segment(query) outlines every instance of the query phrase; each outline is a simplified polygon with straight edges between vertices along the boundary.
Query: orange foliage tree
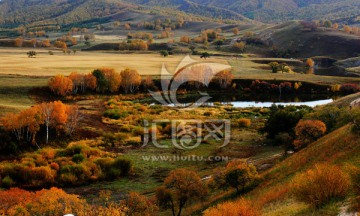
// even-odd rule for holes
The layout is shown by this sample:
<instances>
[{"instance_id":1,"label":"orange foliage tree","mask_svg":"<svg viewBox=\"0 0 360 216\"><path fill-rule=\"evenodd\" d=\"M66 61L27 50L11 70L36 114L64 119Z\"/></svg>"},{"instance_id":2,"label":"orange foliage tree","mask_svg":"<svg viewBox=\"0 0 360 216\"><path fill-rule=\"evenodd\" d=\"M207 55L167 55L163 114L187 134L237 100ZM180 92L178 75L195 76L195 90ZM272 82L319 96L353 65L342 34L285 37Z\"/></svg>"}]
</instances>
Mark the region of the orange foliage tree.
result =
<instances>
[{"instance_id":1,"label":"orange foliage tree","mask_svg":"<svg viewBox=\"0 0 360 216\"><path fill-rule=\"evenodd\" d=\"M35 137L37 133L40 129L40 125L42 124L43 120L40 114L40 110L36 106L23 111L22 111L18 114L9 113L4 117L2 118L2 122L5 129L12 132L15 136L19 142L23 140L30 142L35 143Z\"/></svg>"},{"instance_id":2,"label":"orange foliage tree","mask_svg":"<svg viewBox=\"0 0 360 216\"><path fill-rule=\"evenodd\" d=\"M16 38L14 42L16 47L22 47L23 43L24 39L23 41L23 38Z\"/></svg>"},{"instance_id":3,"label":"orange foliage tree","mask_svg":"<svg viewBox=\"0 0 360 216\"><path fill-rule=\"evenodd\" d=\"M121 71L120 75L121 77L122 83L121 81L121 86L127 95L128 92L129 93L134 93L138 88L141 83L141 77L137 71L132 69L126 68L125 70Z\"/></svg>"},{"instance_id":4,"label":"orange foliage tree","mask_svg":"<svg viewBox=\"0 0 360 216\"><path fill-rule=\"evenodd\" d=\"M315 63L311 58L310 58L306 60L306 66L311 68L314 67Z\"/></svg>"},{"instance_id":5,"label":"orange foliage tree","mask_svg":"<svg viewBox=\"0 0 360 216\"><path fill-rule=\"evenodd\" d=\"M325 124L321 121L317 120L300 120L296 127L295 128L295 133L297 137L297 138L294 142L295 148L299 148L303 147L319 138L324 135L327 129Z\"/></svg>"},{"instance_id":6,"label":"orange foliage tree","mask_svg":"<svg viewBox=\"0 0 360 216\"><path fill-rule=\"evenodd\" d=\"M237 28L233 28L232 31L234 35L238 35L239 33L239 29Z\"/></svg>"},{"instance_id":7,"label":"orange foliage tree","mask_svg":"<svg viewBox=\"0 0 360 216\"><path fill-rule=\"evenodd\" d=\"M72 72L69 76L73 83L73 87L72 92L73 94L77 94L79 92L84 93L88 90L95 90L97 81L95 76L94 75L90 73L86 75L77 73L78 72Z\"/></svg>"},{"instance_id":8,"label":"orange foliage tree","mask_svg":"<svg viewBox=\"0 0 360 216\"><path fill-rule=\"evenodd\" d=\"M64 130L67 135L72 135L77 128L78 127L78 123L81 118L81 114L80 113L77 105L72 105L74 106L66 106L65 115L66 113L67 118L66 122L64 124Z\"/></svg>"},{"instance_id":9,"label":"orange foliage tree","mask_svg":"<svg viewBox=\"0 0 360 216\"><path fill-rule=\"evenodd\" d=\"M143 88L145 91L150 90L154 90L156 87L154 82L151 76L146 76L146 78L142 80L142 84Z\"/></svg>"},{"instance_id":10,"label":"orange foliage tree","mask_svg":"<svg viewBox=\"0 0 360 216\"><path fill-rule=\"evenodd\" d=\"M214 82L218 83L219 86L224 89L229 87L231 84L233 79L233 75L230 70L225 70L216 74L215 79L214 77Z\"/></svg>"},{"instance_id":11,"label":"orange foliage tree","mask_svg":"<svg viewBox=\"0 0 360 216\"><path fill-rule=\"evenodd\" d=\"M181 36L180 38L180 42L186 43L190 43L191 41L190 37L186 36Z\"/></svg>"},{"instance_id":12,"label":"orange foliage tree","mask_svg":"<svg viewBox=\"0 0 360 216\"><path fill-rule=\"evenodd\" d=\"M65 42L61 41L57 40L59 41L55 41L54 46L57 48L63 49L67 49L67 44Z\"/></svg>"},{"instance_id":13,"label":"orange foliage tree","mask_svg":"<svg viewBox=\"0 0 360 216\"><path fill-rule=\"evenodd\" d=\"M158 210L157 206L144 196L136 192L130 192L127 196L122 202L121 200L121 206L124 206L126 210L125 211L127 215L138 215L149 216L154 215L157 210Z\"/></svg>"},{"instance_id":14,"label":"orange foliage tree","mask_svg":"<svg viewBox=\"0 0 360 216\"><path fill-rule=\"evenodd\" d=\"M77 195L66 194L63 190L56 188L52 188L48 190L45 189L40 191L34 192L29 192L18 188L14 188L7 191L0 191L0 214L9 215L63 215L67 213L71 213L80 215L84 215L86 211L87 206L86 201L79 199Z\"/></svg>"},{"instance_id":15,"label":"orange foliage tree","mask_svg":"<svg viewBox=\"0 0 360 216\"><path fill-rule=\"evenodd\" d=\"M50 47L51 45L50 40L46 39L42 41L42 46L45 47Z\"/></svg>"},{"instance_id":16,"label":"orange foliage tree","mask_svg":"<svg viewBox=\"0 0 360 216\"><path fill-rule=\"evenodd\" d=\"M180 216L184 206L190 200L204 197L207 193L207 189L201 180L198 174L193 171L191 171L184 169L177 169L170 172L169 176L164 180L164 186L157 189L156 194L157 199L160 206L166 208L170 207L172 211L173 216L177 215Z\"/></svg>"},{"instance_id":17,"label":"orange foliage tree","mask_svg":"<svg viewBox=\"0 0 360 216\"><path fill-rule=\"evenodd\" d=\"M48 83L49 87L52 91L54 93L57 95L62 96L64 96L72 92L73 87L73 83L71 79L66 77L62 75L57 75L54 77L50 78L49 82Z\"/></svg>"}]
</instances>

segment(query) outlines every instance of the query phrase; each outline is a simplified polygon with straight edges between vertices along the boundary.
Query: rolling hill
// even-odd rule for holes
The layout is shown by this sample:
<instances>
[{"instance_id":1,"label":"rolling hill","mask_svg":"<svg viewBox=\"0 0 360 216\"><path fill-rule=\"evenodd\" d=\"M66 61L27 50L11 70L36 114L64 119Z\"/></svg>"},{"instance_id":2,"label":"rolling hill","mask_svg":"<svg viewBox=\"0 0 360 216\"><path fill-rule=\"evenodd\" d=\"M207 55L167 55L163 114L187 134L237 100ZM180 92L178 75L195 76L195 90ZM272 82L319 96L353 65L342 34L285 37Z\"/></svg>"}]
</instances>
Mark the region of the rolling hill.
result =
<instances>
[{"instance_id":1,"label":"rolling hill","mask_svg":"<svg viewBox=\"0 0 360 216\"><path fill-rule=\"evenodd\" d=\"M264 22L284 21L298 19L319 19L317 20L325 19L350 22L359 16L360 6L360 0L312 0L314 1L306 0L234 0L192 0L199 4L223 8L239 13L248 17L249 18Z\"/></svg>"},{"instance_id":2,"label":"rolling hill","mask_svg":"<svg viewBox=\"0 0 360 216\"><path fill-rule=\"evenodd\" d=\"M360 0L317 0L313 1L303 0L200 0L161 0L157 1L153 0L2 0L0 3L0 27L10 27L40 22L40 24L67 24L105 17L114 15L122 11L127 11L134 10L142 12L152 12L169 10L182 12L194 15L220 20L233 20L250 23L254 20L267 23L272 22L285 21L297 19L327 19L342 23L354 24L359 22Z\"/></svg>"},{"instance_id":3,"label":"rolling hill","mask_svg":"<svg viewBox=\"0 0 360 216\"><path fill-rule=\"evenodd\" d=\"M176 10L199 16L207 17L213 19L229 19L249 23L253 21L233 11L222 8L214 7L210 7L185 0L153 1L146 1L138 0L134 1L108 0L31 0L2 0L0 3L0 27L15 27L21 25L38 24L36 25L56 24L60 25L80 22L94 19L114 16L120 12L129 11L136 11L144 14L150 12L155 13L159 10L158 6L165 7L169 9L169 14L174 14L170 12ZM160 9L164 11L164 8Z\"/></svg>"},{"instance_id":4,"label":"rolling hill","mask_svg":"<svg viewBox=\"0 0 360 216\"><path fill-rule=\"evenodd\" d=\"M97 18L108 16L120 12L120 11L132 9L134 6L119 1L103 0L74 0L76 1L68 0L35 0L31 1L25 0L4 0L0 2L0 23L4 26L16 26L22 24L29 24L39 22L42 24L67 24Z\"/></svg>"},{"instance_id":5,"label":"rolling hill","mask_svg":"<svg viewBox=\"0 0 360 216\"><path fill-rule=\"evenodd\" d=\"M347 34L342 31L328 28L326 29L322 28L318 28L315 30L307 30L300 21L289 21L258 32L258 36L268 45L273 47L282 52L288 52L290 57L302 57L325 56L331 56L339 59L352 57L356 57L360 51L360 37L355 35Z\"/></svg>"}]
</instances>

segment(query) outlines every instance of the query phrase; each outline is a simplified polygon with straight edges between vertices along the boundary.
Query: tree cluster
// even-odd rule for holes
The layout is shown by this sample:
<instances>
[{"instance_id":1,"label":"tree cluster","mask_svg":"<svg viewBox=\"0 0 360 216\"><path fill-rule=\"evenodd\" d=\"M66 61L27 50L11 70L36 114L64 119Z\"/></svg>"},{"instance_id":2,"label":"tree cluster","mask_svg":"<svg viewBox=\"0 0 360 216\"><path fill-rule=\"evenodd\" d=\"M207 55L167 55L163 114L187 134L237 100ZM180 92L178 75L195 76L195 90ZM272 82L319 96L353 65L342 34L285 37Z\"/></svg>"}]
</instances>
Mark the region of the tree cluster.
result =
<instances>
[{"instance_id":1,"label":"tree cluster","mask_svg":"<svg viewBox=\"0 0 360 216\"><path fill-rule=\"evenodd\" d=\"M141 77L137 71L132 69L127 68L122 71L118 74L113 68L102 68L94 70L92 73L86 74L81 74L74 72L67 77L60 75L50 78L48 83L49 87L53 93L60 96L64 96L72 94L83 93L90 91L95 91L99 93L113 93L118 92L122 90L126 93L133 93L137 91L142 81ZM148 83L150 85L152 84Z\"/></svg>"},{"instance_id":2,"label":"tree cluster","mask_svg":"<svg viewBox=\"0 0 360 216\"><path fill-rule=\"evenodd\" d=\"M60 100L48 103L43 103L32 107L23 111L18 114L10 113L6 115L1 119L3 125L6 130L12 132L20 144L24 142L29 143L36 144L36 135L44 125L46 132L46 143L48 143L49 137L49 128L52 128L56 130L59 135L62 132L70 136L76 129L80 118L80 114L77 106L67 105L63 104Z\"/></svg>"}]
</instances>

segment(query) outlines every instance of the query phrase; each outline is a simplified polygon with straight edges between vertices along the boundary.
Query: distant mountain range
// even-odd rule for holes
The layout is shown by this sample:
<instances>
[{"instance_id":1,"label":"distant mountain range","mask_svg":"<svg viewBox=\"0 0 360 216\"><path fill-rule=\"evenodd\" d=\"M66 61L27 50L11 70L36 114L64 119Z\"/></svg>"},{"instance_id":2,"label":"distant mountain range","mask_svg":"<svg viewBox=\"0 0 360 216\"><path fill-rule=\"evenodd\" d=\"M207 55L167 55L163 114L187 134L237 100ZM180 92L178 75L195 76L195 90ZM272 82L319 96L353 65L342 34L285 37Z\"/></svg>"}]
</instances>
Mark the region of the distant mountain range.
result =
<instances>
[{"instance_id":1,"label":"distant mountain range","mask_svg":"<svg viewBox=\"0 0 360 216\"><path fill-rule=\"evenodd\" d=\"M217 19L227 19L248 22L255 20L262 22L275 22L299 19L327 19L340 22L358 22L360 19L360 0L255 0L0 0L0 25L5 26L9 26L39 22L49 22L62 24L66 24L110 16L123 11L130 10L134 10L139 11L144 10L151 11L152 9L175 10L199 16Z\"/></svg>"}]
</instances>

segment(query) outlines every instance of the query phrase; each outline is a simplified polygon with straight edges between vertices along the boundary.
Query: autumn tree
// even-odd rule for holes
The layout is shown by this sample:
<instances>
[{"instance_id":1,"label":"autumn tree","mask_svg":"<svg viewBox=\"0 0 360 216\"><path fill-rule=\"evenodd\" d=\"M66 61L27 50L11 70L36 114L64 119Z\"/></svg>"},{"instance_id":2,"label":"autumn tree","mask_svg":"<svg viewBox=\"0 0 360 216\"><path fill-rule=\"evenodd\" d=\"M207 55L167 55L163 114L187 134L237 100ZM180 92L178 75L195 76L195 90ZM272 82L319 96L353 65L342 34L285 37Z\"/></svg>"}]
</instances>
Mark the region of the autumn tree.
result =
<instances>
[{"instance_id":1,"label":"autumn tree","mask_svg":"<svg viewBox=\"0 0 360 216\"><path fill-rule=\"evenodd\" d=\"M228 88L231 84L234 77L230 70L225 70L216 74L214 80L220 87L224 89Z\"/></svg>"},{"instance_id":2,"label":"autumn tree","mask_svg":"<svg viewBox=\"0 0 360 216\"><path fill-rule=\"evenodd\" d=\"M50 190L45 189L35 192L29 192L21 189L15 188L11 189L6 191L0 191L0 214L9 215L19 215L21 211L23 214L20 215L63 215L70 212L79 215L86 212L88 206L85 200L79 199L77 195L73 195L65 193L62 189L54 188L48 189Z\"/></svg>"},{"instance_id":3,"label":"autumn tree","mask_svg":"<svg viewBox=\"0 0 360 216\"><path fill-rule=\"evenodd\" d=\"M278 67L282 73L287 72L289 72L289 68L287 64L286 63L282 63L278 65Z\"/></svg>"},{"instance_id":4,"label":"autumn tree","mask_svg":"<svg viewBox=\"0 0 360 216\"><path fill-rule=\"evenodd\" d=\"M326 125L322 121L316 120L300 120L298 124L296 125L295 130L295 131L297 138L294 142L295 147L300 148L304 147L305 146L310 143L315 141L325 134L326 130L327 130Z\"/></svg>"},{"instance_id":5,"label":"autumn tree","mask_svg":"<svg viewBox=\"0 0 360 216\"><path fill-rule=\"evenodd\" d=\"M255 180L259 178L258 174L255 167L256 166L250 165L242 161L233 161L228 163L226 167L225 178L226 185L235 188L238 194L243 191L248 186L249 186L254 183Z\"/></svg>"},{"instance_id":6,"label":"autumn tree","mask_svg":"<svg viewBox=\"0 0 360 216\"><path fill-rule=\"evenodd\" d=\"M154 213L158 210L157 206L153 203L146 197L136 192L130 192L122 202L121 200L121 205L125 207L125 209L126 215L133 216L149 216L154 215Z\"/></svg>"},{"instance_id":7,"label":"autumn tree","mask_svg":"<svg viewBox=\"0 0 360 216\"><path fill-rule=\"evenodd\" d=\"M72 92L72 93L77 94L83 84L84 80L84 75L80 74L76 72L72 72L69 76L68 78L71 79L72 83L73 83Z\"/></svg>"},{"instance_id":8,"label":"autumn tree","mask_svg":"<svg viewBox=\"0 0 360 216\"><path fill-rule=\"evenodd\" d=\"M102 68L94 70L92 74L96 77L97 82L97 86L96 90L101 93L108 92L112 93L118 91L119 88L122 80L121 81L121 77L119 73L115 72L115 70L111 68Z\"/></svg>"},{"instance_id":9,"label":"autumn tree","mask_svg":"<svg viewBox=\"0 0 360 216\"><path fill-rule=\"evenodd\" d=\"M96 89L97 81L96 77L91 73L90 73L84 76L84 83L85 84L81 85L81 90L83 93L87 91L88 90L94 90Z\"/></svg>"},{"instance_id":10,"label":"autumn tree","mask_svg":"<svg viewBox=\"0 0 360 216\"><path fill-rule=\"evenodd\" d=\"M127 24L124 24L124 28L127 30L130 30L131 28L130 24L129 23L125 23Z\"/></svg>"},{"instance_id":11,"label":"autumn tree","mask_svg":"<svg viewBox=\"0 0 360 216\"><path fill-rule=\"evenodd\" d=\"M132 69L126 68L125 70L121 71L120 75L121 77L122 83L121 81L121 86L127 95L128 92L129 93L134 93L138 88L141 83L141 77L137 71Z\"/></svg>"},{"instance_id":12,"label":"autumn tree","mask_svg":"<svg viewBox=\"0 0 360 216\"><path fill-rule=\"evenodd\" d=\"M79 121L81 119L81 115L79 109L77 105L67 105L65 111L65 115L67 118L64 124L64 130L67 135L72 135L78 127Z\"/></svg>"},{"instance_id":13,"label":"autumn tree","mask_svg":"<svg viewBox=\"0 0 360 216\"><path fill-rule=\"evenodd\" d=\"M60 134L60 130L61 132L64 128L64 126L68 119L67 112L67 106L60 101L56 101L52 102L53 109L51 119L51 126L56 129L57 133Z\"/></svg>"},{"instance_id":14,"label":"autumn tree","mask_svg":"<svg viewBox=\"0 0 360 216\"><path fill-rule=\"evenodd\" d=\"M41 118L43 119L46 129L46 144L48 143L49 139L49 129L50 127L54 127L59 132L60 129L63 129L63 125L65 124L67 120L66 105L64 104L60 101L54 101L56 102L44 103L37 105L38 108L40 112Z\"/></svg>"},{"instance_id":15,"label":"autumn tree","mask_svg":"<svg viewBox=\"0 0 360 216\"><path fill-rule=\"evenodd\" d=\"M73 89L73 83L71 79L66 77L62 75L58 75L49 79L48 85L52 92L57 95L62 96L64 96L71 93Z\"/></svg>"},{"instance_id":16,"label":"autumn tree","mask_svg":"<svg viewBox=\"0 0 360 216\"><path fill-rule=\"evenodd\" d=\"M29 143L35 144L35 137L37 133L40 129L40 125L42 124L43 120L40 114L40 110L35 106L33 107L22 111L18 114L10 113L6 115L2 118L2 123L4 127L7 131L11 131L19 142L23 141L23 140Z\"/></svg>"},{"instance_id":17,"label":"autumn tree","mask_svg":"<svg viewBox=\"0 0 360 216\"><path fill-rule=\"evenodd\" d=\"M345 33L346 33L350 34L351 32L351 27L347 25L346 24L343 28Z\"/></svg>"},{"instance_id":18,"label":"autumn tree","mask_svg":"<svg viewBox=\"0 0 360 216\"><path fill-rule=\"evenodd\" d=\"M76 72L72 72L69 76L73 83L73 87L72 92L73 94L77 94L79 92L84 93L88 90L95 90L96 88L96 77L92 74L91 73L84 75L85 74L80 74Z\"/></svg>"},{"instance_id":19,"label":"autumn tree","mask_svg":"<svg viewBox=\"0 0 360 216\"><path fill-rule=\"evenodd\" d=\"M114 21L113 24L114 27L119 27L121 24L121 22L119 21Z\"/></svg>"},{"instance_id":20,"label":"autumn tree","mask_svg":"<svg viewBox=\"0 0 360 216\"><path fill-rule=\"evenodd\" d=\"M310 58L306 60L306 66L310 68L313 68L315 64L314 60Z\"/></svg>"},{"instance_id":21,"label":"autumn tree","mask_svg":"<svg viewBox=\"0 0 360 216\"><path fill-rule=\"evenodd\" d=\"M240 42L235 42L232 46L232 50L236 52L242 52L244 51L246 47L246 43L242 41Z\"/></svg>"},{"instance_id":22,"label":"autumn tree","mask_svg":"<svg viewBox=\"0 0 360 216\"><path fill-rule=\"evenodd\" d=\"M171 171L169 175L164 182L164 186L158 188L156 192L156 196L160 206L166 208L171 208L173 216L180 216L183 209L185 205L189 201L195 199L203 198L207 194L207 190L201 179L198 174L193 171L188 170L180 168L175 170Z\"/></svg>"},{"instance_id":23,"label":"autumn tree","mask_svg":"<svg viewBox=\"0 0 360 216\"><path fill-rule=\"evenodd\" d=\"M145 79L143 79L141 84L143 88L145 91L150 90L154 90L156 87L154 82L151 76L146 76Z\"/></svg>"},{"instance_id":24,"label":"autumn tree","mask_svg":"<svg viewBox=\"0 0 360 216\"><path fill-rule=\"evenodd\" d=\"M50 47L51 45L50 40L46 39L42 41L42 46L45 47Z\"/></svg>"},{"instance_id":25,"label":"autumn tree","mask_svg":"<svg viewBox=\"0 0 360 216\"><path fill-rule=\"evenodd\" d=\"M238 28L234 28L233 27L232 32L234 35L238 35L239 33L239 29Z\"/></svg>"},{"instance_id":26,"label":"autumn tree","mask_svg":"<svg viewBox=\"0 0 360 216\"><path fill-rule=\"evenodd\" d=\"M49 128L52 121L53 109L53 104L51 103L43 103L39 105L38 105L40 112L41 115L44 121L46 128L46 144L48 143L49 137Z\"/></svg>"},{"instance_id":27,"label":"autumn tree","mask_svg":"<svg viewBox=\"0 0 360 216\"><path fill-rule=\"evenodd\" d=\"M14 42L14 45L17 47L22 47L24 39L23 41L23 38L16 38Z\"/></svg>"},{"instance_id":28,"label":"autumn tree","mask_svg":"<svg viewBox=\"0 0 360 216\"><path fill-rule=\"evenodd\" d=\"M277 73L277 72L279 68L279 63L277 62L270 62L269 65L271 67L272 73Z\"/></svg>"},{"instance_id":29,"label":"autumn tree","mask_svg":"<svg viewBox=\"0 0 360 216\"><path fill-rule=\"evenodd\" d=\"M186 36L181 36L180 38L180 42L185 43L190 43L191 41L190 37Z\"/></svg>"},{"instance_id":30,"label":"autumn tree","mask_svg":"<svg viewBox=\"0 0 360 216\"><path fill-rule=\"evenodd\" d=\"M334 29L338 29L339 27L338 23L334 23L333 26Z\"/></svg>"},{"instance_id":31,"label":"autumn tree","mask_svg":"<svg viewBox=\"0 0 360 216\"><path fill-rule=\"evenodd\" d=\"M63 49L67 49L67 44L65 42L57 40L56 42L55 40L54 46L57 48Z\"/></svg>"}]
</instances>

